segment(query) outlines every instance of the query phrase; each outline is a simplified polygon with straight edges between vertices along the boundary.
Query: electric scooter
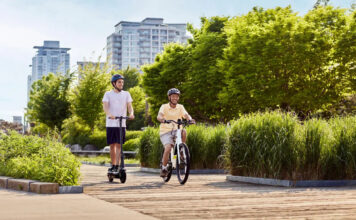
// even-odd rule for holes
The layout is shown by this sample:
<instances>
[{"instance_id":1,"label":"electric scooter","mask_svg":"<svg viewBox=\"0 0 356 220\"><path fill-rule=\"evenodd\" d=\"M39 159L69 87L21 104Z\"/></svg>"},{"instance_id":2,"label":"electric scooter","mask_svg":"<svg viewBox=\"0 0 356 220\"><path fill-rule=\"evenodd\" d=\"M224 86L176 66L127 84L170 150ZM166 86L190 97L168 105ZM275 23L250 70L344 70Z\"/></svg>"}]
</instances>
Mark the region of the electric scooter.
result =
<instances>
[{"instance_id":1,"label":"electric scooter","mask_svg":"<svg viewBox=\"0 0 356 220\"><path fill-rule=\"evenodd\" d=\"M114 178L119 178L121 183L125 183L126 181L126 171L124 166L124 162L123 145L123 136L121 130L122 132L122 121L123 119L127 119L130 117L126 117L120 116L121 117L116 117L114 118L119 120L120 136L121 155L121 160L119 172L115 173L108 172L107 177L108 175L109 182L113 182Z\"/></svg>"}]
</instances>

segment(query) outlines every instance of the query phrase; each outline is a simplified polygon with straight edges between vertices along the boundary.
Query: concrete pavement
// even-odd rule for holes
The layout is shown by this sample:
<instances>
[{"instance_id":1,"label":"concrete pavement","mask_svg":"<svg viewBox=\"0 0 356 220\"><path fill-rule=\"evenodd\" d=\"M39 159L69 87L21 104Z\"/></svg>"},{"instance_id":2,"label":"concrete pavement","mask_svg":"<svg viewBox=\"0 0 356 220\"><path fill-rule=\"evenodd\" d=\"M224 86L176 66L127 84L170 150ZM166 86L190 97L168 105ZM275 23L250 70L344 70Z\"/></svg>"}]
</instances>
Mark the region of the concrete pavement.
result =
<instances>
[{"instance_id":1,"label":"concrete pavement","mask_svg":"<svg viewBox=\"0 0 356 220\"><path fill-rule=\"evenodd\" d=\"M138 219L149 220L154 218L126 208L83 194L37 194L10 190L0 189L0 220L39 220L44 219L59 220L63 219L68 220L74 220L115 219Z\"/></svg>"}]
</instances>

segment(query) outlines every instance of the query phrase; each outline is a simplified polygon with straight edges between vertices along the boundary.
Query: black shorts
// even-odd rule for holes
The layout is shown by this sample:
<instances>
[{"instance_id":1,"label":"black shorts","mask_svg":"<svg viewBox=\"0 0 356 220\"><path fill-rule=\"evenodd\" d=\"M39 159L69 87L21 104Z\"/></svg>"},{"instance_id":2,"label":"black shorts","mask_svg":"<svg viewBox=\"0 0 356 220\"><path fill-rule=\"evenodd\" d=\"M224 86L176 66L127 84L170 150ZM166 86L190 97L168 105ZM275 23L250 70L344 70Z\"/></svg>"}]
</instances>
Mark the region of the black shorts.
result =
<instances>
[{"instance_id":1,"label":"black shorts","mask_svg":"<svg viewBox=\"0 0 356 220\"><path fill-rule=\"evenodd\" d=\"M109 145L112 144L116 143L120 144L120 128L118 127L106 127L107 144ZM121 129L123 140L122 144L124 144L126 139L125 140L126 133L126 129L125 127L121 128Z\"/></svg>"}]
</instances>

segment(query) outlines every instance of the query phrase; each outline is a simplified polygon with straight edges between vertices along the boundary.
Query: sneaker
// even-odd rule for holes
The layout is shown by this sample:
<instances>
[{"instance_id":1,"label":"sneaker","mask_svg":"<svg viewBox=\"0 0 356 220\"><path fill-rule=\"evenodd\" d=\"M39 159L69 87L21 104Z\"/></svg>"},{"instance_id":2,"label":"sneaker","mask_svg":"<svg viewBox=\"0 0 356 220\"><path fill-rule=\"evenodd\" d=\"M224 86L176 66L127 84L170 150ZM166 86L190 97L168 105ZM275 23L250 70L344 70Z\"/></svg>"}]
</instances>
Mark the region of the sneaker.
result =
<instances>
[{"instance_id":1,"label":"sneaker","mask_svg":"<svg viewBox=\"0 0 356 220\"><path fill-rule=\"evenodd\" d=\"M112 173L113 172L114 173L118 173L118 169L119 167L120 166L116 165L114 166L113 167Z\"/></svg>"},{"instance_id":2,"label":"sneaker","mask_svg":"<svg viewBox=\"0 0 356 220\"><path fill-rule=\"evenodd\" d=\"M108 173L113 173L114 169L115 169L115 165L112 165L112 167L108 169Z\"/></svg>"},{"instance_id":3,"label":"sneaker","mask_svg":"<svg viewBox=\"0 0 356 220\"><path fill-rule=\"evenodd\" d=\"M160 172L160 177L166 177L168 173L168 172L166 168L162 168Z\"/></svg>"}]
</instances>

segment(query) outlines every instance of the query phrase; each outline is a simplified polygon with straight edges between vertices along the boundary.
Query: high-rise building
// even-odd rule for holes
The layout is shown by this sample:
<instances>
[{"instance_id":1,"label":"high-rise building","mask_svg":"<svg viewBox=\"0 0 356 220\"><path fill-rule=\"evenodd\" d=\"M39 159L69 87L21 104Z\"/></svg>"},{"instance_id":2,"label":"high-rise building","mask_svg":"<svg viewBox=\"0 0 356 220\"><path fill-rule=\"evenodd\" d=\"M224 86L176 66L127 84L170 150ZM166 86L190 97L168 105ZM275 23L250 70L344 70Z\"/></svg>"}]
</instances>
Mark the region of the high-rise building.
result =
<instances>
[{"instance_id":1,"label":"high-rise building","mask_svg":"<svg viewBox=\"0 0 356 220\"><path fill-rule=\"evenodd\" d=\"M55 73L60 73L64 74L69 70L70 62L70 56L68 52L71 48L60 48L60 41L44 41L44 46L34 46L35 49L38 49L36 55L32 59L32 74L28 76L28 99L32 83L40 79L44 76L49 74L50 72Z\"/></svg>"},{"instance_id":2,"label":"high-rise building","mask_svg":"<svg viewBox=\"0 0 356 220\"><path fill-rule=\"evenodd\" d=\"M77 61L77 64L79 68L84 69L86 66L91 65L95 67L98 65L99 65L99 68L102 69L105 67L105 62L99 62L83 61Z\"/></svg>"},{"instance_id":3,"label":"high-rise building","mask_svg":"<svg viewBox=\"0 0 356 220\"><path fill-rule=\"evenodd\" d=\"M122 21L115 25L115 32L107 37L107 54L109 63L113 68L123 69L128 66L138 68L142 65L149 63L153 63L157 53L163 51L164 45L168 43L175 42L185 43L189 37L186 32L187 24L171 24L163 23L163 18L147 18L140 22L134 22Z\"/></svg>"},{"instance_id":4,"label":"high-rise building","mask_svg":"<svg viewBox=\"0 0 356 220\"><path fill-rule=\"evenodd\" d=\"M22 126L22 116L13 116L13 123L21 124Z\"/></svg>"}]
</instances>

